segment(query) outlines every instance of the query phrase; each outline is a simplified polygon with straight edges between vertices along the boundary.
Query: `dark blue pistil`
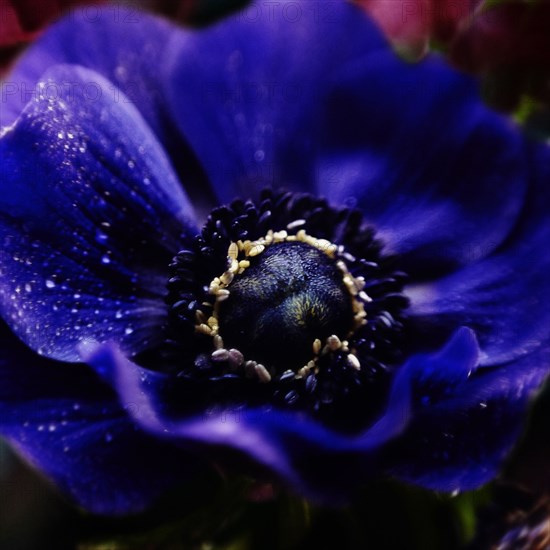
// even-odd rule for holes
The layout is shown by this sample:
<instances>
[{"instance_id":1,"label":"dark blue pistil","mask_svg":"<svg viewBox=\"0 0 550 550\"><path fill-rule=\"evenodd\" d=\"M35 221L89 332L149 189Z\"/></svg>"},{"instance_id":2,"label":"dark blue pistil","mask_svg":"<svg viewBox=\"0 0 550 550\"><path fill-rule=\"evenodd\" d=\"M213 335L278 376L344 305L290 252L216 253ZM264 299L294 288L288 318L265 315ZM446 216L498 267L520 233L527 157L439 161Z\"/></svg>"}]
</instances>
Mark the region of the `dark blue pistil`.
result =
<instances>
[{"instance_id":1,"label":"dark blue pistil","mask_svg":"<svg viewBox=\"0 0 550 550\"><path fill-rule=\"evenodd\" d=\"M219 317L221 334L226 346L239 349L246 357L270 366L280 373L289 369L296 370L304 366L312 357L312 346L315 339L323 341L333 333L344 339L353 327L353 311L351 297L343 282L343 276L333 260L322 251L308 244L297 242L289 242L269 246L263 253L252 259L250 266L230 284L230 297L221 304Z\"/></svg>"}]
</instances>

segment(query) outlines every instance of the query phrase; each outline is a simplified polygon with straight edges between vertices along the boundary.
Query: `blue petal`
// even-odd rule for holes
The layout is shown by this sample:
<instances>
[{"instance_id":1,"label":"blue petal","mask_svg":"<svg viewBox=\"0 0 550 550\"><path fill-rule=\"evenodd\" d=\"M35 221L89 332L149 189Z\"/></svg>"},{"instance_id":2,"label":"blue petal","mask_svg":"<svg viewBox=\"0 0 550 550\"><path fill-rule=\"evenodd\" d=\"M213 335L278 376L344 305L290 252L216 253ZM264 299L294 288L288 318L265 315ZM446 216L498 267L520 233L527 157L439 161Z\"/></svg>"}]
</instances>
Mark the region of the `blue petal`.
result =
<instances>
[{"instance_id":1,"label":"blue petal","mask_svg":"<svg viewBox=\"0 0 550 550\"><path fill-rule=\"evenodd\" d=\"M484 260L471 265L434 283L411 287L406 291L411 299L411 306L408 310L412 323L425 332L449 334L457 324L466 324L474 329L479 339L482 351L481 364L488 366L501 364L530 353L550 340L550 276L550 256L547 251L550 240L550 223L548 219L550 208L550 149L544 145L534 148L529 159L531 168L529 191L521 219L504 246Z\"/></svg>"},{"instance_id":2,"label":"blue petal","mask_svg":"<svg viewBox=\"0 0 550 550\"><path fill-rule=\"evenodd\" d=\"M321 113L325 76L349 61L387 46L380 33L360 9L342 0L331 2L256 1L247 9L197 33L171 26L164 21L118 6L75 12L55 26L24 55L5 88L7 102L2 124L10 123L19 113L45 69L59 63L81 64L100 73L115 85L114 94L120 90L135 104L168 152L184 184L203 214L218 203L230 200L239 195L248 196L268 184L313 188L313 179L306 159L316 150L316 144L308 130Z\"/></svg>"},{"instance_id":3,"label":"blue petal","mask_svg":"<svg viewBox=\"0 0 550 550\"><path fill-rule=\"evenodd\" d=\"M121 407L115 393L84 365L58 363L38 356L23 345L1 325L0 330L0 434L8 439L23 457L40 470L79 505L94 513L110 515L136 513L148 507L165 492L189 480L201 469L190 455L139 430L129 418L128 414L131 404Z\"/></svg>"},{"instance_id":4,"label":"blue petal","mask_svg":"<svg viewBox=\"0 0 550 550\"><path fill-rule=\"evenodd\" d=\"M44 93L34 97L13 125L2 134L0 144L3 172L0 197L0 271L0 312L17 334L30 346L42 354L61 360L79 361L77 346L81 340L117 341L130 353L134 353L161 337L159 332L167 312L163 300L169 260L180 248L182 239L192 232L192 209L171 170L163 151L136 109L121 96L117 102L108 92L110 84L94 72L76 66L60 66L50 70L39 84ZM91 84L99 93L93 97L86 95ZM52 98L48 95L47 89L56 89L59 94ZM72 82L73 88L63 87L64 82Z\"/></svg>"},{"instance_id":5,"label":"blue petal","mask_svg":"<svg viewBox=\"0 0 550 550\"><path fill-rule=\"evenodd\" d=\"M528 182L529 167L525 144L509 120L495 113L483 105L476 85L471 79L457 73L435 58L413 65L406 64L388 52L382 52L337 73L332 77L333 89L320 133L318 167L320 191L337 203L351 202L358 205L386 242L389 251L401 254L402 268L417 277L433 278L443 271L478 260L494 250L508 234L520 213Z\"/></svg>"},{"instance_id":6,"label":"blue petal","mask_svg":"<svg viewBox=\"0 0 550 550\"><path fill-rule=\"evenodd\" d=\"M436 403L424 399L424 406L418 409L406 433L386 450L384 460L388 471L399 478L430 488L449 492L474 489L494 478L522 431L530 398L541 385L547 375L550 358L550 349L547 344L516 361L490 369L479 368L469 380L450 388L445 398Z\"/></svg>"},{"instance_id":7,"label":"blue petal","mask_svg":"<svg viewBox=\"0 0 550 550\"><path fill-rule=\"evenodd\" d=\"M0 126L7 126L15 121L27 103L40 92L34 89L47 69L60 64L80 65L96 72L111 83L100 91L119 103L131 103L136 107L166 151L180 179L193 198L193 202L204 214L216 205L203 171L183 137L177 133L159 82L169 79L171 52L188 34L164 19L151 16L134 8L113 4L105 7L89 6L72 12L50 28L26 50L2 85L2 108L0 112ZM91 100L100 90L95 80L83 83L69 79L58 83L42 92L56 96L60 91L85 93Z\"/></svg>"},{"instance_id":8,"label":"blue petal","mask_svg":"<svg viewBox=\"0 0 550 550\"><path fill-rule=\"evenodd\" d=\"M160 133L162 128L161 113L162 98L159 93L158 82L163 76L165 68L162 62L166 57L166 50L177 28L164 20L152 17L137 10L114 5L103 8L93 7L75 10L48 29L41 37L31 44L18 61L3 86L3 108L0 120L2 126L12 124L28 102L36 96L35 86L49 68L56 65L69 64L81 65L97 72L112 83L104 92L116 99L121 92L134 104L154 131ZM68 80L60 86L52 86L48 93L56 96L63 88L78 91L78 83ZM83 86L90 95L94 95L95 85Z\"/></svg>"},{"instance_id":9,"label":"blue petal","mask_svg":"<svg viewBox=\"0 0 550 550\"><path fill-rule=\"evenodd\" d=\"M162 409L161 384L143 377L143 370L128 360L114 346L100 346L88 352L87 360L98 370L108 373L115 384L123 402L134 403L135 419L147 430L161 437L185 443L186 447L223 459L227 454L235 453L262 466L294 488L317 498L341 498L358 483L380 472L385 466L380 457L390 443L404 437L418 407L419 395L429 391L445 400L445 390L463 386L476 366L479 352L475 337L470 330L463 328L458 331L443 349L433 355L413 356L400 370L393 387L386 412L375 425L359 436L351 437L339 435L304 417L295 413L257 410L239 411L225 411L218 415L204 415L183 420L168 417ZM462 412L458 409L456 413L459 418Z\"/></svg>"},{"instance_id":10,"label":"blue petal","mask_svg":"<svg viewBox=\"0 0 550 550\"><path fill-rule=\"evenodd\" d=\"M379 32L358 8L344 1L328 2L289 1L273 2L257 1L245 10L198 33L188 35L172 53L173 74L166 89L167 100L181 132L189 141L215 186L220 203L238 196L249 196L253 190L269 184L276 186L289 185L295 189L314 190L315 175L310 172L310 159L317 149L316 136L313 130L322 113L322 100L330 74L345 64L387 46Z\"/></svg>"},{"instance_id":11,"label":"blue petal","mask_svg":"<svg viewBox=\"0 0 550 550\"><path fill-rule=\"evenodd\" d=\"M175 395L181 389L180 379L175 379L162 372L143 368L125 358L118 346L112 343L102 344L89 341L81 344L79 350L82 361L92 367L100 377L112 387L116 388L118 384L118 364L126 364L139 382L140 394L146 394L155 401L155 408L163 415L177 415L180 407L186 410L186 403L182 403L185 399L185 394ZM134 395L131 400L122 399L122 403L131 404L131 409L135 415L139 416L146 410L139 395Z\"/></svg>"}]
</instances>

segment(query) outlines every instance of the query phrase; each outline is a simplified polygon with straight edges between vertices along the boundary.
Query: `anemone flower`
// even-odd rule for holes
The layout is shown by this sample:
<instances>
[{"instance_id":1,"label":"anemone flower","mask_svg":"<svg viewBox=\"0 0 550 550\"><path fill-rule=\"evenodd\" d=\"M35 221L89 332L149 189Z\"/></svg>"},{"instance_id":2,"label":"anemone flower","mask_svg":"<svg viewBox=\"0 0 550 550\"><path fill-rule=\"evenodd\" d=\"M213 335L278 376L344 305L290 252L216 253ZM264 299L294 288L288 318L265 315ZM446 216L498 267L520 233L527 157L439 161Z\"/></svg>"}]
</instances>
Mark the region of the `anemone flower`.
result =
<instances>
[{"instance_id":1,"label":"anemone flower","mask_svg":"<svg viewBox=\"0 0 550 550\"><path fill-rule=\"evenodd\" d=\"M338 502L372 477L391 476L426 487L449 492L475 488L493 478L519 435L529 399L548 373L549 289L548 223L550 156L547 147L527 141L509 120L482 105L475 80L455 72L435 57L411 67L397 58L361 10L345 2L257 2L242 12L198 32L182 29L143 13L107 8L91 18L83 10L56 24L28 50L4 84L1 147L3 177L0 198L0 312L5 323L0 364L0 431L17 451L82 506L98 514L123 514L143 510L164 493L214 467L250 473L282 484L307 497Z\"/></svg>"}]
</instances>

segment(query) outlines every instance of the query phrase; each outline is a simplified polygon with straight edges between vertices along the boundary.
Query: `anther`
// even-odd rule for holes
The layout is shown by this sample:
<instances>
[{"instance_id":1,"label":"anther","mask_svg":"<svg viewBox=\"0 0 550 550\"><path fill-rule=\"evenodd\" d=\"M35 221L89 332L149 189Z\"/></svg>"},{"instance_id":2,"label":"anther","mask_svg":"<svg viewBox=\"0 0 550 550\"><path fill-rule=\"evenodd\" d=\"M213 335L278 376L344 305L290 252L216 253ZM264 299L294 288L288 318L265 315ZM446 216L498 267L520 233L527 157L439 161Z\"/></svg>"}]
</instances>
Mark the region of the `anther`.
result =
<instances>
[{"instance_id":1,"label":"anther","mask_svg":"<svg viewBox=\"0 0 550 550\"><path fill-rule=\"evenodd\" d=\"M256 364L254 368L258 377L259 381L263 383L267 383L271 381L271 375L265 367L261 364Z\"/></svg>"},{"instance_id":2,"label":"anther","mask_svg":"<svg viewBox=\"0 0 550 550\"><path fill-rule=\"evenodd\" d=\"M351 353L347 355L347 360L350 366L357 370L358 370L362 369L360 363L358 359L355 355Z\"/></svg>"},{"instance_id":3,"label":"anther","mask_svg":"<svg viewBox=\"0 0 550 550\"><path fill-rule=\"evenodd\" d=\"M330 351L335 351L341 348L342 344L342 343L338 336L334 335L332 335L327 338L327 345Z\"/></svg>"},{"instance_id":4,"label":"anther","mask_svg":"<svg viewBox=\"0 0 550 550\"><path fill-rule=\"evenodd\" d=\"M218 362L226 361L228 360L230 356L230 352L226 349L218 349L212 353L211 357L213 361L220 361Z\"/></svg>"},{"instance_id":5,"label":"anther","mask_svg":"<svg viewBox=\"0 0 550 550\"><path fill-rule=\"evenodd\" d=\"M243 355L239 350L233 348L229 350L229 361L233 366L237 367L243 364L244 360L244 356Z\"/></svg>"},{"instance_id":6,"label":"anther","mask_svg":"<svg viewBox=\"0 0 550 550\"><path fill-rule=\"evenodd\" d=\"M322 343L320 339L315 339L312 346L314 355L318 355L320 353L322 345Z\"/></svg>"}]
</instances>

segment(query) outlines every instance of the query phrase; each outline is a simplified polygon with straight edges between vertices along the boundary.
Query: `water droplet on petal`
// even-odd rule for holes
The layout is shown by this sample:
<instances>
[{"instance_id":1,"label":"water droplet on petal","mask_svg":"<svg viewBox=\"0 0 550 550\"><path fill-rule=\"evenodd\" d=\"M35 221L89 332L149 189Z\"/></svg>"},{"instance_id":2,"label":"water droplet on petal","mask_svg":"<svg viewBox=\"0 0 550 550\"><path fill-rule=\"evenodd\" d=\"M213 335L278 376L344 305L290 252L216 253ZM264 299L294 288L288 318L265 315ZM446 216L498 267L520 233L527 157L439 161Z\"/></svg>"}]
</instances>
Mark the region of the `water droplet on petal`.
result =
<instances>
[{"instance_id":1,"label":"water droplet on petal","mask_svg":"<svg viewBox=\"0 0 550 550\"><path fill-rule=\"evenodd\" d=\"M100 243L105 243L108 239L108 235L107 235L103 232L99 230L96 233L96 240Z\"/></svg>"}]
</instances>

